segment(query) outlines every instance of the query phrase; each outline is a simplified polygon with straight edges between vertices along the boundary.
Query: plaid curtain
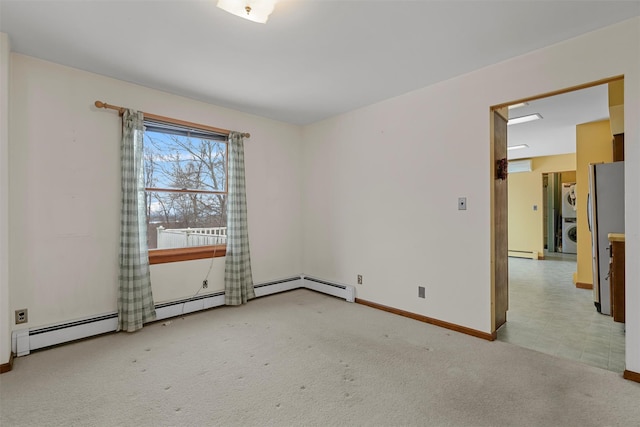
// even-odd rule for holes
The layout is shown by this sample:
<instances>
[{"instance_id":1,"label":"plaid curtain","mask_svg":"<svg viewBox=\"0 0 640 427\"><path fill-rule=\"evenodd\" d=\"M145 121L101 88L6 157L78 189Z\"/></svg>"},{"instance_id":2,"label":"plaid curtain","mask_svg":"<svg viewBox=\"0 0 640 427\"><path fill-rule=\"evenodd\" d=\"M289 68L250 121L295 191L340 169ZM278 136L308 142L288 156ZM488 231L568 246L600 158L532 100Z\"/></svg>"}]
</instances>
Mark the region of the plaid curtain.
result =
<instances>
[{"instance_id":1,"label":"plaid curtain","mask_svg":"<svg viewBox=\"0 0 640 427\"><path fill-rule=\"evenodd\" d=\"M227 244L225 266L225 305L240 305L255 297L252 275L250 257L245 182L244 155L244 145L242 133L231 132L229 138L228 157L229 155L227 217Z\"/></svg>"},{"instance_id":2,"label":"plaid curtain","mask_svg":"<svg viewBox=\"0 0 640 427\"><path fill-rule=\"evenodd\" d=\"M118 304L118 330L132 332L142 328L144 323L155 319L156 315L152 295L148 255L143 166L143 113L130 110L126 110L123 115L123 132L121 146L121 174L122 192L121 217L120 262Z\"/></svg>"}]
</instances>

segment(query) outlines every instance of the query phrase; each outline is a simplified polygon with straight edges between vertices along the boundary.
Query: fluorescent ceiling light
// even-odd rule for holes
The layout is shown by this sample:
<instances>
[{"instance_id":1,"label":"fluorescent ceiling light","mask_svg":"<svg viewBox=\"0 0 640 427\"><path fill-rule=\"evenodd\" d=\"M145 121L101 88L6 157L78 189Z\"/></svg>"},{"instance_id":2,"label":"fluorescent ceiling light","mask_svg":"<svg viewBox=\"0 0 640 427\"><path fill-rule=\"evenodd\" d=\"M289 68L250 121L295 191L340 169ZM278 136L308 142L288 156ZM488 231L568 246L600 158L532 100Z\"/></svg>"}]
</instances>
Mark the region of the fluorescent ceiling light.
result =
<instances>
[{"instance_id":1,"label":"fluorescent ceiling light","mask_svg":"<svg viewBox=\"0 0 640 427\"><path fill-rule=\"evenodd\" d=\"M266 23L271 13L273 12L276 0L218 0L217 7L222 9L232 14L257 23Z\"/></svg>"},{"instance_id":2,"label":"fluorescent ceiling light","mask_svg":"<svg viewBox=\"0 0 640 427\"><path fill-rule=\"evenodd\" d=\"M520 102L522 103L512 104L514 105L509 105L508 108L510 110L522 107L529 105L529 103L527 102Z\"/></svg>"},{"instance_id":3,"label":"fluorescent ceiling light","mask_svg":"<svg viewBox=\"0 0 640 427\"><path fill-rule=\"evenodd\" d=\"M527 148L530 147L526 144L518 144L520 145L507 146L507 150L511 150Z\"/></svg>"},{"instance_id":4,"label":"fluorescent ceiling light","mask_svg":"<svg viewBox=\"0 0 640 427\"><path fill-rule=\"evenodd\" d=\"M538 120L543 118L539 113L536 113L532 114L509 119L507 124L510 125L524 123L526 122Z\"/></svg>"}]
</instances>

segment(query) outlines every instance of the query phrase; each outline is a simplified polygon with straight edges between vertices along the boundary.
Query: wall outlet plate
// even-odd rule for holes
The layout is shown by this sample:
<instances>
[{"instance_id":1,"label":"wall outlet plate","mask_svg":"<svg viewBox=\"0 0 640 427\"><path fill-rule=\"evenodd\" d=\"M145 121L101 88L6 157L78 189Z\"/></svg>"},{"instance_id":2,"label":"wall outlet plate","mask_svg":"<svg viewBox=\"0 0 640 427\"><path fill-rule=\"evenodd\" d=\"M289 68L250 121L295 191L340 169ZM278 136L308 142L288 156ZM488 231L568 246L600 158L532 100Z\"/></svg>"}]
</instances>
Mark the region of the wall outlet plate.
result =
<instances>
[{"instance_id":1,"label":"wall outlet plate","mask_svg":"<svg viewBox=\"0 0 640 427\"><path fill-rule=\"evenodd\" d=\"M28 310L26 309L18 309L20 310L15 310L15 324L20 324L27 323L28 321Z\"/></svg>"},{"instance_id":2,"label":"wall outlet plate","mask_svg":"<svg viewBox=\"0 0 640 427\"><path fill-rule=\"evenodd\" d=\"M418 297L424 299L425 297L425 287L421 286L419 286L418 289Z\"/></svg>"},{"instance_id":3,"label":"wall outlet plate","mask_svg":"<svg viewBox=\"0 0 640 427\"><path fill-rule=\"evenodd\" d=\"M358 284L362 285L363 283L363 276L361 275L357 275L357 284Z\"/></svg>"},{"instance_id":4,"label":"wall outlet plate","mask_svg":"<svg viewBox=\"0 0 640 427\"><path fill-rule=\"evenodd\" d=\"M459 197L458 200L458 210L466 210L467 208L467 202L466 197Z\"/></svg>"}]
</instances>

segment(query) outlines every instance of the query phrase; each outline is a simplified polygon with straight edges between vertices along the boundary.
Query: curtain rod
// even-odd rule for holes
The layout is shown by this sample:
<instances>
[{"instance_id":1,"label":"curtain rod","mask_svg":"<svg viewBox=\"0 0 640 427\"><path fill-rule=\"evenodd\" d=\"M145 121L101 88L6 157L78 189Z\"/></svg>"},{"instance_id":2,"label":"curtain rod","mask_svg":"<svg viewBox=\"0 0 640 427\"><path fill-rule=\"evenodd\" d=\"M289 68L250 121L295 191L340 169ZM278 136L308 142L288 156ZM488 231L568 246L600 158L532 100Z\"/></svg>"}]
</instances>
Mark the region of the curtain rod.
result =
<instances>
[{"instance_id":1,"label":"curtain rod","mask_svg":"<svg viewBox=\"0 0 640 427\"><path fill-rule=\"evenodd\" d=\"M179 125L188 126L207 130L225 135L229 135L231 131L226 129L218 128L206 125L203 125L185 121L162 116L143 112L143 115L147 118L158 120ZM104 102L98 100L93 104L98 108L100 108L116 110L122 116L126 108L122 107L108 104ZM242 133L242 136L246 138L250 138L250 133Z\"/></svg>"}]
</instances>

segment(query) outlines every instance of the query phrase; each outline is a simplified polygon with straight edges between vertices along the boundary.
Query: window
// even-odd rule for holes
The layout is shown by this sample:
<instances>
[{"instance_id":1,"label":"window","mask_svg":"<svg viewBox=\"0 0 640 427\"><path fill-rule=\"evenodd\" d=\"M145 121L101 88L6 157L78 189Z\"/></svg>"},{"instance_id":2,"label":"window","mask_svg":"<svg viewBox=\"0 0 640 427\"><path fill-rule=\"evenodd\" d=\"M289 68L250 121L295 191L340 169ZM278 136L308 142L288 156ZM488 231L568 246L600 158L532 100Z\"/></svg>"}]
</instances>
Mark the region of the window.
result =
<instances>
[{"instance_id":1,"label":"window","mask_svg":"<svg viewBox=\"0 0 640 427\"><path fill-rule=\"evenodd\" d=\"M149 254L150 264L225 255L226 246L227 156L227 135L196 127L145 118L144 147L144 173Z\"/></svg>"}]
</instances>

